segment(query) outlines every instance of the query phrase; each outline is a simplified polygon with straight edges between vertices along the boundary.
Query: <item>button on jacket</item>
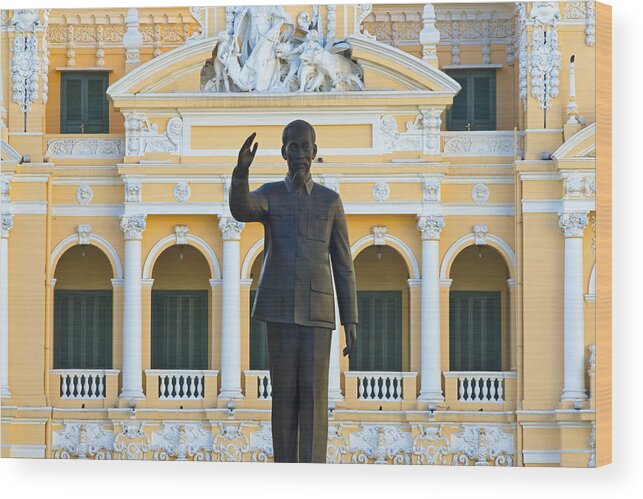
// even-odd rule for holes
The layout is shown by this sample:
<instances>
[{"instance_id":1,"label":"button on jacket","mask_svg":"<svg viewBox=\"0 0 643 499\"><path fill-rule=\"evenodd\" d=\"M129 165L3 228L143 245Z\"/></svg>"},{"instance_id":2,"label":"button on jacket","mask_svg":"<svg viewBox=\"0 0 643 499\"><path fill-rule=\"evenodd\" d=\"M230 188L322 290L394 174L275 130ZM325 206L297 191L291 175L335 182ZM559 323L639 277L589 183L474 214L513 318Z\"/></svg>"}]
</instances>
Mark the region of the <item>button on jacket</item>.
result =
<instances>
[{"instance_id":1,"label":"button on jacket","mask_svg":"<svg viewBox=\"0 0 643 499\"><path fill-rule=\"evenodd\" d=\"M242 222L263 222L265 231L263 264L252 314L253 318L265 321L316 327L335 328L333 281L331 274L331 264L337 295L341 324L358 323L355 276L343 206L337 193L308 179L304 189L297 188L288 175L284 181L265 184L253 192L249 192L248 175L235 167L232 178L230 194L230 210L235 219Z\"/></svg>"}]
</instances>

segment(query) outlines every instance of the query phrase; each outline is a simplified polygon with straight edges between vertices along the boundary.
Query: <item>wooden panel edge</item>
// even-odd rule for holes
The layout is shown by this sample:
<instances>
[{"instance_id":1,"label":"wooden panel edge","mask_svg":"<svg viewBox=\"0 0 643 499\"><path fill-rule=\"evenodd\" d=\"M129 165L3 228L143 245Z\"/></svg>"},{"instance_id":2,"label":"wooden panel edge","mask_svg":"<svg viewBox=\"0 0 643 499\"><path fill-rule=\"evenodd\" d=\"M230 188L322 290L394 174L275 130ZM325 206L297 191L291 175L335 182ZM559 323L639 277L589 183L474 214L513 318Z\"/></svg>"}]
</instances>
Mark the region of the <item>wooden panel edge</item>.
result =
<instances>
[{"instance_id":1,"label":"wooden panel edge","mask_svg":"<svg viewBox=\"0 0 643 499\"><path fill-rule=\"evenodd\" d=\"M596 169L597 191L596 198L596 286L596 457L596 466L601 466L612 462L612 286L612 49L612 6L596 2L596 124Z\"/></svg>"}]
</instances>

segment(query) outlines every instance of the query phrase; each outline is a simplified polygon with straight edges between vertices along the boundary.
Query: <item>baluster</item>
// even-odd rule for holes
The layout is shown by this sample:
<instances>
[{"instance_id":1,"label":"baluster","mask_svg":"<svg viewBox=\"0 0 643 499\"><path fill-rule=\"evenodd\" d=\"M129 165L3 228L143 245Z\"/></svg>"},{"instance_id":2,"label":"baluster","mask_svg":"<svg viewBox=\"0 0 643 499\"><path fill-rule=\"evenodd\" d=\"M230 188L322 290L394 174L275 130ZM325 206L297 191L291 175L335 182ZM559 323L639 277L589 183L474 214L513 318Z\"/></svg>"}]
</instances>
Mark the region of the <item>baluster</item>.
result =
<instances>
[{"instance_id":1,"label":"baluster","mask_svg":"<svg viewBox=\"0 0 643 499\"><path fill-rule=\"evenodd\" d=\"M97 382L96 377L97 379L98 375L91 375L90 378L91 384L90 382L89 394L89 398L98 398L97 391Z\"/></svg>"},{"instance_id":2,"label":"baluster","mask_svg":"<svg viewBox=\"0 0 643 499\"><path fill-rule=\"evenodd\" d=\"M403 377L400 376L398 379L399 383L398 384L398 394L399 400L403 400L404 399L404 395L403 391L404 385Z\"/></svg>"},{"instance_id":3,"label":"baluster","mask_svg":"<svg viewBox=\"0 0 643 499\"><path fill-rule=\"evenodd\" d=\"M482 401L488 401L489 391L487 384L490 378L488 377L483 377L481 378L482 390Z\"/></svg>"},{"instance_id":4,"label":"baluster","mask_svg":"<svg viewBox=\"0 0 643 499\"><path fill-rule=\"evenodd\" d=\"M498 376L497 381L498 386L497 389L497 399L499 402L504 401L504 396L503 398L504 393L504 389L503 385L504 383L504 379Z\"/></svg>"},{"instance_id":5,"label":"baluster","mask_svg":"<svg viewBox=\"0 0 643 499\"><path fill-rule=\"evenodd\" d=\"M267 375L266 378L266 387L267 385L266 394L266 399L270 399L271 398L272 390L271 379L269 375Z\"/></svg>"},{"instance_id":6,"label":"baluster","mask_svg":"<svg viewBox=\"0 0 643 499\"><path fill-rule=\"evenodd\" d=\"M389 383L391 379L387 376L382 376L377 378L378 382L378 386L379 388L377 394L377 399L382 400L387 400L390 389Z\"/></svg>"},{"instance_id":7,"label":"baluster","mask_svg":"<svg viewBox=\"0 0 643 499\"><path fill-rule=\"evenodd\" d=\"M179 394L179 380L178 376L174 375L170 375L171 389L169 394L169 398L177 398Z\"/></svg>"},{"instance_id":8,"label":"baluster","mask_svg":"<svg viewBox=\"0 0 643 499\"><path fill-rule=\"evenodd\" d=\"M373 377L370 377L369 380L368 386L368 390L369 400L374 400L376 397L378 388L377 383L377 378Z\"/></svg>"},{"instance_id":9,"label":"baluster","mask_svg":"<svg viewBox=\"0 0 643 499\"><path fill-rule=\"evenodd\" d=\"M101 398L106 396L105 391L105 376L101 374L98 378L98 394Z\"/></svg>"},{"instance_id":10,"label":"baluster","mask_svg":"<svg viewBox=\"0 0 643 499\"><path fill-rule=\"evenodd\" d=\"M258 399L263 401L264 397L264 379L262 376L258 376L257 381Z\"/></svg>"},{"instance_id":11,"label":"baluster","mask_svg":"<svg viewBox=\"0 0 643 499\"><path fill-rule=\"evenodd\" d=\"M67 394L67 376L63 374L63 375L60 376L60 397L62 398L66 398Z\"/></svg>"},{"instance_id":12,"label":"baluster","mask_svg":"<svg viewBox=\"0 0 643 499\"><path fill-rule=\"evenodd\" d=\"M188 396L188 380L189 376L183 374L182 379L182 393L181 398L187 398Z\"/></svg>"},{"instance_id":13,"label":"baluster","mask_svg":"<svg viewBox=\"0 0 643 499\"><path fill-rule=\"evenodd\" d=\"M90 389L89 380L89 374L85 374L81 376L83 381L82 384L82 397L87 397L89 394L89 387Z\"/></svg>"},{"instance_id":14,"label":"baluster","mask_svg":"<svg viewBox=\"0 0 643 499\"><path fill-rule=\"evenodd\" d=\"M470 377L472 384L473 382L473 401L479 401L480 389L480 379L478 378L472 377L471 379Z\"/></svg>"},{"instance_id":15,"label":"baluster","mask_svg":"<svg viewBox=\"0 0 643 499\"><path fill-rule=\"evenodd\" d=\"M466 401L472 401L473 399L473 378L467 377L465 379L467 383L467 397Z\"/></svg>"},{"instance_id":16,"label":"baluster","mask_svg":"<svg viewBox=\"0 0 643 499\"><path fill-rule=\"evenodd\" d=\"M362 379L358 377L357 380L358 395L358 399L362 399L363 397L364 390L363 389L362 383Z\"/></svg>"},{"instance_id":17,"label":"baluster","mask_svg":"<svg viewBox=\"0 0 643 499\"><path fill-rule=\"evenodd\" d=\"M190 390L190 398L198 398L198 395L196 391L197 381L197 376L191 376L190 381L189 392Z\"/></svg>"}]
</instances>

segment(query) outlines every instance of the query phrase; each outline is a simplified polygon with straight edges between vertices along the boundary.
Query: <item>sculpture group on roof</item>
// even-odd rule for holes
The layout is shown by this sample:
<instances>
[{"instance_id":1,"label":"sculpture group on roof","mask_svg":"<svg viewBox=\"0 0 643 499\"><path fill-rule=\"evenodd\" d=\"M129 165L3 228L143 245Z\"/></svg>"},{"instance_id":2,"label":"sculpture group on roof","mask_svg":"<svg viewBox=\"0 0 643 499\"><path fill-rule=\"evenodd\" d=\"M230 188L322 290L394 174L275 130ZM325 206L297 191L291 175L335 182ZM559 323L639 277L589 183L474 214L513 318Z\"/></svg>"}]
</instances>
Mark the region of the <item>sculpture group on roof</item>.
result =
<instances>
[{"instance_id":1,"label":"sculpture group on roof","mask_svg":"<svg viewBox=\"0 0 643 499\"><path fill-rule=\"evenodd\" d=\"M321 32L318 12L311 19L307 12L299 16L297 27L282 6L245 6L232 8L233 18L226 31L222 31L216 36L212 57L207 59L201 71L201 91L206 92L304 92L364 90L363 72L358 63L351 59L351 49L347 41L336 41L331 31L325 35Z\"/></svg>"}]
</instances>

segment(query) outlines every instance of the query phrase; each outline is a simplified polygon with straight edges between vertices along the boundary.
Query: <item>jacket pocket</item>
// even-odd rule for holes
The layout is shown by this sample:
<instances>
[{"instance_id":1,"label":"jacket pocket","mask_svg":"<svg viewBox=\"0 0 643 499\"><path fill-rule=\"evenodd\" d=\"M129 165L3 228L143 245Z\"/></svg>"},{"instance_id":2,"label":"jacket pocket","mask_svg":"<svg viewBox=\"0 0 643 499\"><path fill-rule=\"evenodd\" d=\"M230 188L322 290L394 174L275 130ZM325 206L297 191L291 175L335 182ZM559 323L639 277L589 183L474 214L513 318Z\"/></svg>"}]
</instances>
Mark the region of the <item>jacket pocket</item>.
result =
<instances>
[{"instance_id":1,"label":"jacket pocket","mask_svg":"<svg viewBox=\"0 0 643 499\"><path fill-rule=\"evenodd\" d=\"M334 322L335 317L334 304L334 297L332 289L324 280L313 279L311 282L310 299L310 320L315 321L330 322Z\"/></svg>"},{"instance_id":2,"label":"jacket pocket","mask_svg":"<svg viewBox=\"0 0 643 499\"><path fill-rule=\"evenodd\" d=\"M328 224L329 220L328 215L314 212L309 212L307 216L307 224L306 235L308 239L319 241L327 241Z\"/></svg>"},{"instance_id":3,"label":"jacket pocket","mask_svg":"<svg viewBox=\"0 0 643 499\"><path fill-rule=\"evenodd\" d=\"M271 211L269 218L269 223L272 236L281 237L291 237L293 230L293 217L292 212L284 210L280 210L278 211Z\"/></svg>"}]
</instances>

